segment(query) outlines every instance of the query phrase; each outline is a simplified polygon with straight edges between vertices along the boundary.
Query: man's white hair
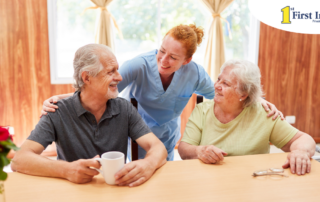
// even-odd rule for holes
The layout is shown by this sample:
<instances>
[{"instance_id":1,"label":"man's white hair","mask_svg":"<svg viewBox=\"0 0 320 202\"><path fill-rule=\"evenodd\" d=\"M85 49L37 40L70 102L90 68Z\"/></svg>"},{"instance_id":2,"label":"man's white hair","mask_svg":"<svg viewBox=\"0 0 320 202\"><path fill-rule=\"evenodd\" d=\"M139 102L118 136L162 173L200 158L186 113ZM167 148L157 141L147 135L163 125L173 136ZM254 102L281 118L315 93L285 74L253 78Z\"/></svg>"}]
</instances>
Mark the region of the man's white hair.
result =
<instances>
[{"instance_id":1,"label":"man's white hair","mask_svg":"<svg viewBox=\"0 0 320 202\"><path fill-rule=\"evenodd\" d=\"M82 79L82 73L86 71L89 75L94 77L98 75L100 71L102 71L104 67L103 66L100 61L101 58L105 58L107 56L111 54L113 55L112 51L111 50L108 46L100 44L89 44L80 48L76 51L73 63L74 70L74 74L73 77L75 81L73 85L75 89L81 91L82 86L83 88L84 83Z\"/></svg>"},{"instance_id":2,"label":"man's white hair","mask_svg":"<svg viewBox=\"0 0 320 202\"><path fill-rule=\"evenodd\" d=\"M244 100L243 104L243 108L249 106L258 102L263 94L261 83L261 75L260 70L258 66L248 61L242 60L229 60L223 64L221 68L221 73L227 67L231 67L233 68L230 72L235 79L237 83L237 87L236 89L240 96L241 95L247 94L249 96Z\"/></svg>"}]
</instances>

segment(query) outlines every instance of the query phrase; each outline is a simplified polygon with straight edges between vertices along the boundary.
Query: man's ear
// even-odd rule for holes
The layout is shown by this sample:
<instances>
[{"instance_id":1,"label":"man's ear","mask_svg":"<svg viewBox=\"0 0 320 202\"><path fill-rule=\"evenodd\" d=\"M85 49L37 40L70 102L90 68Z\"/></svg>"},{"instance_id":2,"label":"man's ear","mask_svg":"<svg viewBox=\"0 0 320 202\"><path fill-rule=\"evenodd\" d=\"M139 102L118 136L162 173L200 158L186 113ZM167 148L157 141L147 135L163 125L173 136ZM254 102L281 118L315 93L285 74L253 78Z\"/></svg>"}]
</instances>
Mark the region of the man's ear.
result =
<instances>
[{"instance_id":1,"label":"man's ear","mask_svg":"<svg viewBox=\"0 0 320 202\"><path fill-rule=\"evenodd\" d=\"M184 65L185 65L191 62L192 58L192 55L191 57L185 60L183 64Z\"/></svg>"},{"instance_id":2,"label":"man's ear","mask_svg":"<svg viewBox=\"0 0 320 202\"><path fill-rule=\"evenodd\" d=\"M81 75L82 81L86 84L90 84L91 83L90 78L91 78L88 73L89 72L85 71L84 72L83 71Z\"/></svg>"}]
</instances>

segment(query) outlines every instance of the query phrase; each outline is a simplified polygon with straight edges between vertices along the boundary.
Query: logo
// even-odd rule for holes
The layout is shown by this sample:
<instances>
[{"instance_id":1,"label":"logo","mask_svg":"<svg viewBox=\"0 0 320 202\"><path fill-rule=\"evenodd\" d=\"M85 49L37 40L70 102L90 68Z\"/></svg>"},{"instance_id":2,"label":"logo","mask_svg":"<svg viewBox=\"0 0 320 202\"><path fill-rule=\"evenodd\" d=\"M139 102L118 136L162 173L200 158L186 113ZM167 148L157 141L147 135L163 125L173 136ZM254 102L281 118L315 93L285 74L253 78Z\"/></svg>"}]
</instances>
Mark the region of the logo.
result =
<instances>
[{"instance_id":1,"label":"logo","mask_svg":"<svg viewBox=\"0 0 320 202\"><path fill-rule=\"evenodd\" d=\"M299 33L310 34L320 34L320 0L307 0L303 1L299 0L249 0L249 8L252 15L259 20L264 23L275 28L287 31Z\"/></svg>"},{"instance_id":2,"label":"logo","mask_svg":"<svg viewBox=\"0 0 320 202\"><path fill-rule=\"evenodd\" d=\"M292 14L292 20L312 20L312 22L316 23L320 23L320 13L317 11L314 13L311 12L305 13L298 11L294 11L296 10L292 7L291 9L290 6L287 6L281 9L282 15L282 24L291 24L290 17L290 10ZM312 18L314 17L315 19Z\"/></svg>"}]
</instances>

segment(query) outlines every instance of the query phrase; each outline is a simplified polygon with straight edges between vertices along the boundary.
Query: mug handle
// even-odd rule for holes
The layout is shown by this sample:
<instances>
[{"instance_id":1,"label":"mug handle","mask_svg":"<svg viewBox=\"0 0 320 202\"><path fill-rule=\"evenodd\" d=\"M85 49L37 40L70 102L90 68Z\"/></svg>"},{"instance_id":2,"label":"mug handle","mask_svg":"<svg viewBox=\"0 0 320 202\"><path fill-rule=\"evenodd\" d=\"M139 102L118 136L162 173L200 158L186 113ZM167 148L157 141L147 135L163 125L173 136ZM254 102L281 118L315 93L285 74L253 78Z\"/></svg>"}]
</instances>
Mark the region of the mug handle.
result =
<instances>
[{"instance_id":1,"label":"mug handle","mask_svg":"<svg viewBox=\"0 0 320 202\"><path fill-rule=\"evenodd\" d=\"M95 160L97 160L100 164L102 167L102 163L101 160L103 159L99 158L95 158ZM99 173L103 174L103 171L99 169L95 168L92 168L98 171Z\"/></svg>"}]
</instances>

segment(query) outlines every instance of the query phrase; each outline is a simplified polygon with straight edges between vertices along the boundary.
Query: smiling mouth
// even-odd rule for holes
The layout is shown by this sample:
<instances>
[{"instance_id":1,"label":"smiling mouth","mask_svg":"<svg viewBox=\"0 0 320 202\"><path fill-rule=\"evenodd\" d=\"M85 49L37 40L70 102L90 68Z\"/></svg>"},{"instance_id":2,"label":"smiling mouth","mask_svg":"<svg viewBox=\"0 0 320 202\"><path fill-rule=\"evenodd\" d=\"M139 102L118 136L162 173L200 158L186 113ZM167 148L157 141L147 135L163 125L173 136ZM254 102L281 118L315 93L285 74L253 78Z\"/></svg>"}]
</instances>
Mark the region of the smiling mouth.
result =
<instances>
[{"instance_id":1,"label":"smiling mouth","mask_svg":"<svg viewBox=\"0 0 320 202\"><path fill-rule=\"evenodd\" d=\"M217 92L216 91L215 95L223 96L223 95Z\"/></svg>"},{"instance_id":2,"label":"smiling mouth","mask_svg":"<svg viewBox=\"0 0 320 202\"><path fill-rule=\"evenodd\" d=\"M161 66L161 68L166 69L170 68L170 66L167 67Z\"/></svg>"},{"instance_id":3,"label":"smiling mouth","mask_svg":"<svg viewBox=\"0 0 320 202\"><path fill-rule=\"evenodd\" d=\"M117 89L117 84L110 84L109 87Z\"/></svg>"}]
</instances>

